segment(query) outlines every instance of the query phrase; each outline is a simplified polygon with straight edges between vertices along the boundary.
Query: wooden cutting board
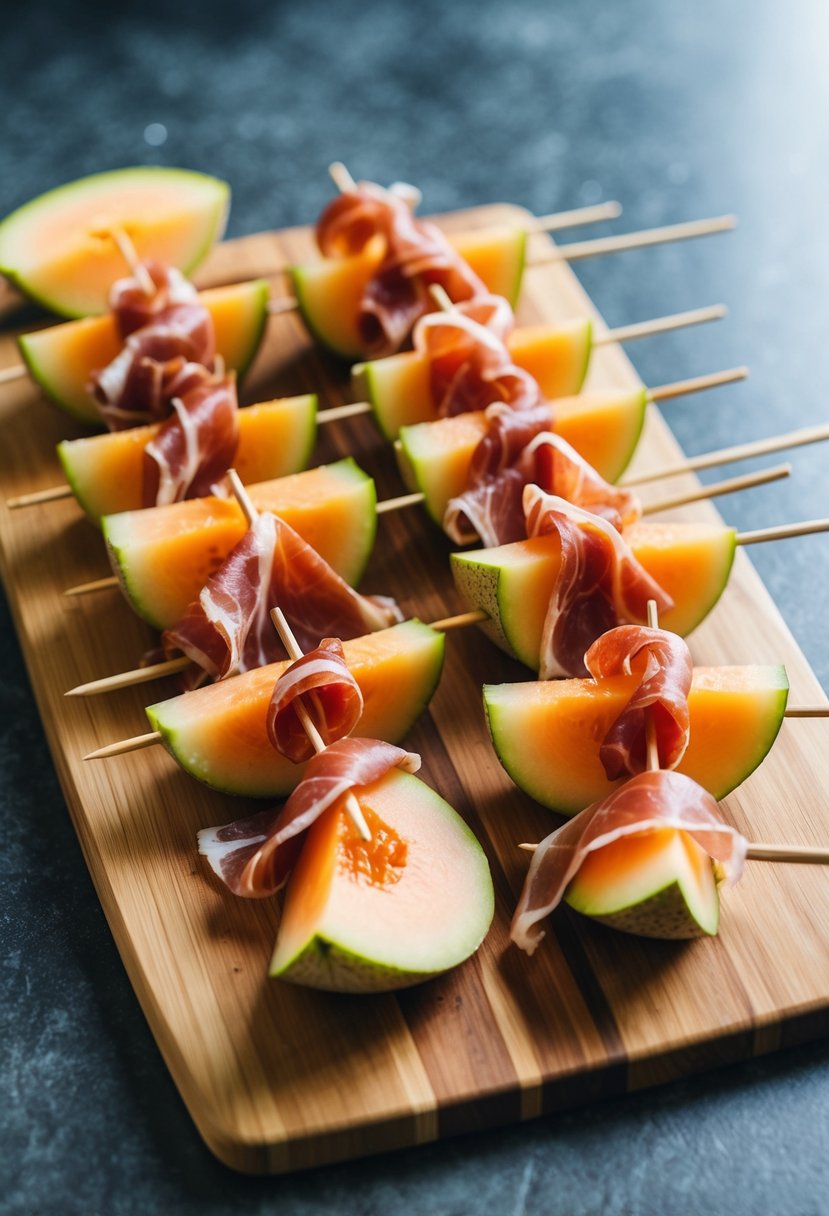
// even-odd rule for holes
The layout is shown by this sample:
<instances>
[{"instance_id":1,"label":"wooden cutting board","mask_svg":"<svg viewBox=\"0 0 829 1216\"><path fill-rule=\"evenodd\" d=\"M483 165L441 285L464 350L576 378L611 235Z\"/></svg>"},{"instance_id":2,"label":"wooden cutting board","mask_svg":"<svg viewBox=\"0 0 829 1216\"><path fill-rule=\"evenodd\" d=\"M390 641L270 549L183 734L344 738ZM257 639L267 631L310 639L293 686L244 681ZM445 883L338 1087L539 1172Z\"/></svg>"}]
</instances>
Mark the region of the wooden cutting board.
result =
<instances>
[{"instance_id":1,"label":"wooden cutting board","mask_svg":"<svg viewBox=\"0 0 829 1216\"><path fill-rule=\"evenodd\" d=\"M279 917L276 901L244 902L221 891L195 851L196 829L238 817L252 804L211 793L183 773L160 746L102 762L84 764L79 757L101 744L148 730L142 706L170 694L164 683L88 700L64 700L65 688L133 666L152 638L115 591L67 601L64 588L108 573L102 540L71 500L11 513L0 503L3 575L61 785L100 898L132 983L177 1085L205 1141L221 1160L240 1171L279 1172L396 1148L584 1103L778 1048L829 1031L829 880L819 868L754 864L726 898L720 937L680 945L627 938L560 910L532 960L508 945L508 925L528 862L515 843L547 834L553 819L511 786L490 747L481 709L481 683L528 677L473 629L448 637L446 671L430 708L407 742L424 757L423 776L460 811L485 844L497 891L496 922L478 954L453 974L398 995L347 997L307 991L265 978ZM829 820L823 768L829 721L786 721L768 760L724 805L727 816L754 838L825 844ZM690 642L697 663L786 662L794 703L823 700L823 693L743 553L724 597ZM429 621L459 608L448 569L449 545L418 509L383 516L363 589L395 595L407 611ZM61 482L54 444L80 430L24 382L2 389L1 498ZM344 369L313 348L297 316L272 318L264 347L243 389L246 402L315 389L331 405L348 398ZM275 293L289 290L279 266L308 256L312 241L305 229L228 242L216 250L201 279L229 281L273 273ZM351 453L377 479L380 498L401 492L392 455L366 416L324 428L314 456L317 463ZM595 311L565 264L528 270L518 321L562 320ZM639 379L619 347L605 347L593 356L589 386L633 386ZM678 452L654 406L635 467L655 466ZM461 228L525 218L514 208L495 206L449 217L447 227ZM717 518L710 505L673 512L673 518ZM17 360L11 337L0 338L0 366Z\"/></svg>"}]
</instances>

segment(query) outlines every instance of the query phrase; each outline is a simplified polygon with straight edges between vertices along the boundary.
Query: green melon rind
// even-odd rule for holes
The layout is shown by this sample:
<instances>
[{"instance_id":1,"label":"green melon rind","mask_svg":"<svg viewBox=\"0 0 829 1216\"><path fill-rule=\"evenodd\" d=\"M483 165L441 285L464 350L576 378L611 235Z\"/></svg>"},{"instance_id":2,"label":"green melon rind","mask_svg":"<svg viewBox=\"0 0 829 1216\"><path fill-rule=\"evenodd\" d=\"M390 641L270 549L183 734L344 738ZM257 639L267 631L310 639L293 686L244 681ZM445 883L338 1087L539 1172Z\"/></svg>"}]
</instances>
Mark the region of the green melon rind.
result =
<instances>
[{"instance_id":1,"label":"green melon rind","mask_svg":"<svg viewBox=\"0 0 829 1216\"><path fill-rule=\"evenodd\" d=\"M516 227L513 234L514 245L513 260L515 271L513 281L509 289L501 292L507 299L513 309L517 308L524 273L526 266L528 236L525 229Z\"/></svg>"},{"instance_id":2,"label":"green melon rind","mask_svg":"<svg viewBox=\"0 0 829 1216\"><path fill-rule=\"evenodd\" d=\"M401 355L393 355L385 359L369 361L357 364L352 369L352 385L355 399L364 399L370 404L375 422L386 440L390 442L397 440L403 426L412 424L429 419L415 417L415 411L407 409L408 403L400 399L399 394L393 391L394 381L394 360L412 357L408 351Z\"/></svg>"},{"instance_id":3,"label":"green melon rind","mask_svg":"<svg viewBox=\"0 0 829 1216\"><path fill-rule=\"evenodd\" d=\"M118 579L121 590L137 615L159 631L170 627L175 623L161 618L152 601L152 576L150 571L146 585L143 578L137 576L130 555L131 532L129 526L135 513L131 511L102 516L99 521L113 571ZM343 478L355 482L361 491L361 509L355 513L364 521L359 534L352 528L350 554L337 565L337 572L352 587L360 582L374 547L377 527L377 502L376 487L373 479L359 467L353 457L346 457L330 466L340 472ZM143 562L139 572L144 573Z\"/></svg>"},{"instance_id":4,"label":"green melon rind","mask_svg":"<svg viewBox=\"0 0 829 1216\"><path fill-rule=\"evenodd\" d=\"M27 283L25 273L14 265L15 230L21 222L27 223L38 211L51 209L79 190L99 181L152 176L177 177L187 184L199 183L213 186L216 194L215 218L211 226L207 227L203 243L186 265L179 268L187 275L191 274L203 261L216 241L220 240L225 228L230 205L230 184L209 175L186 170L166 168L162 166L148 166L116 170L88 176L48 191L18 208L0 223L0 271L15 287L29 298L51 311L70 318L88 315L62 306L60 302L43 295ZM106 312L105 302L99 312Z\"/></svg>"},{"instance_id":5,"label":"green melon rind","mask_svg":"<svg viewBox=\"0 0 829 1216\"><path fill-rule=\"evenodd\" d=\"M582 366L581 373L571 395L576 395L581 392L583 386L588 373L593 347L593 322L586 317L583 343L584 347Z\"/></svg>"},{"instance_id":6,"label":"green melon rind","mask_svg":"<svg viewBox=\"0 0 829 1216\"><path fill-rule=\"evenodd\" d=\"M301 265L290 267L290 273L294 295L299 311L311 337L328 351L342 359L350 361L359 358L363 352L359 349L345 345L327 329L310 302L307 278L308 272L314 268L314 263L307 268Z\"/></svg>"},{"instance_id":7,"label":"green melon rind","mask_svg":"<svg viewBox=\"0 0 829 1216\"><path fill-rule=\"evenodd\" d=\"M356 993L377 993L406 988L424 982L461 964L476 951L485 937L494 916L494 890L488 863L478 839L454 809L433 790L414 776L401 772L398 778L409 784L416 781L428 798L430 815L443 816L462 840L468 861L478 872L474 884L481 897L474 910L474 918L463 925L449 924L439 943L435 943L437 956L431 967L397 965L388 958L374 962L358 952L356 941L335 941L331 932L316 932L287 958L280 958L280 945L278 939L269 970L270 976L290 982L329 991ZM395 952L406 947L399 938L394 943Z\"/></svg>"},{"instance_id":8,"label":"green melon rind","mask_svg":"<svg viewBox=\"0 0 829 1216\"><path fill-rule=\"evenodd\" d=\"M175 714L182 706L182 697L175 697L147 707L146 714L153 729L158 731L168 752L185 771L209 787L225 793L258 798L278 798L287 796L303 776L304 766L290 764L273 749L273 765L269 772L258 775L242 773L231 761L227 766L229 773L224 776L218 775L211 758L205 752L183 742ZM411 620L394 627L422 635L423 647L421 680L417 688L401 688L399 702L406 695L409 701L400 729L386 742L397 743L406 735L430 701L440 680L445 652L445 636L418 621ZM183 694L190 705L194 694ZM238 680L245 676L231 677Z\"/></svg>"},{"instance_id":9,"label":"green melon rind","mask_svg":"<svg viewBox=\"0 0 829 1216\"><path fill-rule=\"evenodd\" d=\"M611 928L634 935L664 940L690 940L706 936L716 936L719 925L719 900L717 896L713 919L706 925L695 916L684 894L681 882L677 881L667 885L639 903L613 913L598 915L585 910L569 892L565 893L564 900L573 910Z\"/></svg>"},{"instance_id":10,"label":"green melon rind","mask_svg":"<svg viewBox=\"0 0 829 1216\"><path fill-rule=\"evenodd\" d=\"M41 340L47 341L51 329L18 335L17 342L21 357L27 368L32 379L51 402L73 417L87 424L102 427L102 419L97 407L91 397L84 391L76 396L69 394L61 384L59 364L50 372L44 368L38 353ZM252 363L263 337L268 318L269 286L266 280L253 280L238 287L249 295L253 313L253 319L248 340L238 360L232 365L228 364L229 369L235 368L240 382ZM83 319L65 324L85 324Z\"/></svg>"},{"instance_id":11,"label":"green melon rind","mask_svg":"<svg viewBox=\"0 0 829 1216\"><path fill-rule=\"evenodd\" d=\"M617 482L626 470L632 460L641 438L644 429L647 413L647 407L649 400L647 389L643 387L640 391L639 396L640 407L637 417L637 422L628 434L628 446L626 450L620 453L618 467L608 471L605 479L611 482Z\"/></svg>"},{"instance_id":12,"label":"green melon rind","mask_svg":"<svg viewBox=\"0 0 829 1216\"><path fill-rule=\"evenodd\" d=\"M608 783L603 791L592 791L589 795L577 797L574 792L556 785L550 778L555 775L546 768L542 778L521 754L522 734L510 729L510 690L522 688L521 684L483 684L483 699L485 718L493 748L500 763L515 785L541 805L558 814L570 817L624 783L624 778ZM734 779L721 788L701 782L718 802L749 777L762 763L770 751L784 720L789 688L786 670L783 665L763 666L768 678L763 693L768 702L768 714L764 733L760 737L754 736L757 746L748 768L734 774ZM769 692L775 692L777 696L769 697ZM537 759L533 750L530 759Z\"/></svg>"}]
</instances>

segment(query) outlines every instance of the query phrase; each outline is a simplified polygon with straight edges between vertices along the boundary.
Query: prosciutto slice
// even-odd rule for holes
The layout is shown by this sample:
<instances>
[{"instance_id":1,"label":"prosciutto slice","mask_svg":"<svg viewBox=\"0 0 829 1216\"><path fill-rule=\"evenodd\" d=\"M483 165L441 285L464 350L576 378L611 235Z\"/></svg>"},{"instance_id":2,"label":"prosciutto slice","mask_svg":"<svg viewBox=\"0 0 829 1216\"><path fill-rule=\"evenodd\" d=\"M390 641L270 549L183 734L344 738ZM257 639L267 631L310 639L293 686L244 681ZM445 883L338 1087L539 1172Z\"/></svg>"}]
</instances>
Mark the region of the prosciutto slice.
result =
<instances>
[{"instance_id":1,"label":"prosciutto slice","mask_svg":"<svg viewBox=\"0 0 829 1216\"><path fill-rule=\"evenodd\" d=\"M727 882L735 883L741 875L746 852L746 841L736 830L723 822L714 798L689 777L673 771L653 770L633 777L603 800L587 808L543 840L535 851L511 926L511 939L522 949L532 955L545 934L536 925L557 906L587 856L621 838L653 829L670 828L686 831L722 869Z\"/></svg>"},{"instance_id":2,"label":"prosciutto slice","mask_svg":"<svg viewBox=\"0 0 829 1216\"><path fill-rule=\"evenodd\" d=\"M234 462L239 436L238 409L235 374L217 378L202 367L200 380L193 371L193 386L181 396L172 398L172 413L145 448L143 455L142 507L152 507L217 493L217 485Z\"/></svg>"},{"instance_id":3,"label":"prosciutto slice","mask_svg":"<svg viewBox=\"0 0 829 1216\"><path fill-rule=\"evenodd\" d=\"M161 421L169 414L172 399L182 397L194 384L193 378L197 370L213 370L215 355L215 334L211 314L197 298L186 302L171 303L156 313L146 325L130 333L121 352L103 369L92 373L87 387L110 431L120 430L141 424Z\"/></svg>"},{"instance_id":4,"label":"prosciutto slice","mask_svg":"<svg viewBox=\"0 0 829 1216\"><path fill-rule=\"evenodd\" d=\"M109 307L115 321L122 343L132 333L146 326L170 306L194 302L197 297L196 289L177 268L164 266L154 260L144 260L142 265L154 284L155 290L151 295L147 293L138 278L134 275L117 280L110 290Z\"/></svg>"},{"instance_id":5,"label":"prosciutto slice","mask_svg":"<svg viewBox=\"0 0 829 1216\"><path fill-rule=\"evenodd\" d=\"M606 520L529 484L523 498L528 538L557 533L561 548L560 566L550 599L542 632L539 677L546 680L558 676L581 676L585 674L584 653L595 640L614 626L646 618L648 600L654 599L660 614L673 607L673 601L640 564L618 531Z\"/></svg>"},{"instance_id":6,"label":"prosciutto slice","mask_svg":"<svg viewBox=\"0 0 829 1216\"><path fill-rule=\"evenodd\" d=\"M472 454L466 490L448 501L443 523L444 530L456 543L465 544L479 539L485 548L521 540L526 536L523 506L523 487L533 484L607 519L619 530L639 518L641 511L639 500L632 492L610 484L563 438L549 431L552 411L547 403L519 412L497 403L486 410L487 430Z\"/></svg>"},{"instance_id":7,"label":"prosciutto slice","mask_svg":"<svg viewBox=\"0 0 829 1216\"><path fill-rule=\"evenodd\" d=\"M353 191L342 193L324 209L316 229L318 246L325 257L354 256L374 241L382 245L382 257L362 296L357 323L367 356L377 358L397 352L407 339L416 321L433 307L427 288L434 283L442 286L455 303L486 293L485 285L458 254L438 227L413 216L421 195L411 187L400 183L386 189L372 183L360 182Z\"/></svg>"},{"instance_id":8,"label":"prosciutto slice","mask_svg":"<svg viewBox=\"0 0 829 1216\"><path fill-rule=\"evenodd\" d=\"M270 513L261 513L175 627L164 632L162 640L167 657L179 651L189 656L208 676L218 680L287 657L268 613L276 605L283 610L303 652L314 648L322 637L352 638L387 627L403 618L395 602L385 597L368 597L355 592L287 523Z\"/></svg>"},{"instance_id":9,"label":"prosciutto slice","mask_svg":"<svg viewBox=\"0 0 829 1216\"><path fill-rule=\"evenodd\" d=\"M597 640L585 654L585 665L589 674L596 680L633 672L636 659L640 683L622 712L613 723L600 746L600 758L609 780L645 771L647 761L646 724L649 717L654 724L660 767L671 770L679 763L687 748L689 732L688 694L692 683L693 667L690 651L682 639L669 631L628 624L612 629Z\"/></svg>"},{"instance_id":10,"label":"prosciutto slice","mask_svg":"<svg viewBox=\"0 0 829 1216\"><path fill-rule=\"evenodd\" d=\"M431 396L437 414L441 417L485 409L495 402L505 403L515 410L527 410L542 403L541 389L531 374L515 364L506 345L507 330L504 307L495 303L497 297L487 296L483 300L442 312L431 312L419 321L414 332L414 348L428 360Z\"/></svg>"},{"instance_id":11,"label":"prosciutto slice","mask_svg":"<svg viewBox=\"0 0 829 1216\"><path fill-rule=\"evenodd\" d=\"M334 743L308 761L305 776L281 810L266 811L218 828L204 829L198 833L199 849L217 875L234 894L249 898L262 898L272 895L286 882L301 847L304 834L313 823L349 791L370 785L395 768L414 774L420 767L420 757L385 742L360 738L346 738Z\"/></svg>"},{"instance_id":12,"label":"prosciutto slice","mask_svg":"<svg viewBox=\"0 0 829 1216\"><path fill-rule=\"evenodd\" d=\"M270 741L279 752L295 763L301 763L309 759L315 751L297 711L298 704L303 704L326 746L350 734L360 720L364 705L362 691L346 664L342 644L338 638L326 638L314 649L293 663L277 681L267 713L267 730Z\"/></svg>"}]
</instances>

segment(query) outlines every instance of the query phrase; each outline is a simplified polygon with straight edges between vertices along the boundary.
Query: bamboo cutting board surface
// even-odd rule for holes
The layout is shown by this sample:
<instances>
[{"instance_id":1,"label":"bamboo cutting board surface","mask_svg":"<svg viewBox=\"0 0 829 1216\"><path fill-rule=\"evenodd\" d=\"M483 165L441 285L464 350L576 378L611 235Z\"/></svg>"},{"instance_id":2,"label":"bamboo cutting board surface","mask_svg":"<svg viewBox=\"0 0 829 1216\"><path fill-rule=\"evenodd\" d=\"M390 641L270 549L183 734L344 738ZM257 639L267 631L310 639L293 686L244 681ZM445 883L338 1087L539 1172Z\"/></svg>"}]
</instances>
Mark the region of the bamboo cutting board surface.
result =
<instances>
[{"instance_id":1,"label":"bamboo cutting board surface","mask_svg":"<svg viewBox=\"0 0 829 1216\"><path fill-rule=\"evenodd\" d=\"M739 886L726 894L718 939L679 944L630 939L559 910L532 960L508 945L508 925L528 862L515 843L547 834L554 820L511 785L490 747L481 708L481 684L528 677L473 629L448 636L445 674L429 709L406 743L423 754L423 778L459 810L485 844L496 888L496 920L481 950L463 968L397 996L348 997L303 990L265 977L279 918L276 901L241 901L221 891L195 851L196 830L237 817L254 805L212 793L181 772L160 746L105 762L83 764L80 756L101 744L148 730L142 706L172 693L161 682L89 700L64 700L63 691L80 682L133 667L153 638L114 591L67 601L64 588L109 573L101 539L72 500L10 513L2 504L2 569L42 720L83 851L130 978L180 1092L208 1146L228 1165L249 1172L280 1172L399 1147L580 1104L770 1050L829 1031L829 880L819 867L750 865ZM829 809L822 776L829 722L786 721L767 761L723 806L731 821L755 839L824 844L829 832ZM819 686L744 554L740 553L724 598L690 642L697 663L786 663L793 704L825 699ZM406 612L428 621L459 609L448 566L449 546L418 508L383 516L363 590L396 595ZM63 481L53 445L82 432L22 381L2 390L1 499ZM313 348L297 316L272 318L265 343L243 388L246 402L316 389L326 405L349 399L344 369ZM217 248L200 279L215 282L273 273L275 293L288 290L278 267L308 257L312 241L307 229L249 237ZM377 480L380 499L402 491L392 455L367 417L322 427L314 462L352 454ZM564 319L594 310L569 268L549 265L527 271L518 323ZM595 351L588 386L633 386L638 377L619 347ZM638 471L676 457L677 447L653 406L635 464ZM498 206L450 216L446 226L462 228L526 218L517 209ZM673 511L672 518L717 518L710 504ZM0 365L18 361L13 340L0 338Z\"/></svg>"}]
</instances>

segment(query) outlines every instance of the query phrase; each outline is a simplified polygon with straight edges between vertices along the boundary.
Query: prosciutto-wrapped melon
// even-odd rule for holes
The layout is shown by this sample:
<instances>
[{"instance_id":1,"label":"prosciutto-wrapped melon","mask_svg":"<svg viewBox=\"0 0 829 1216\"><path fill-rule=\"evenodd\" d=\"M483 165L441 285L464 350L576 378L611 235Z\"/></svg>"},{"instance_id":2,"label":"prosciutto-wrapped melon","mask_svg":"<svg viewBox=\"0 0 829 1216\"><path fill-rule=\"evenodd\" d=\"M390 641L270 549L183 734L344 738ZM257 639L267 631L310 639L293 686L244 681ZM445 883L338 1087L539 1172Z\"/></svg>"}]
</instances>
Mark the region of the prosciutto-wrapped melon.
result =
<instances>
[{"instance_id":1,"label":"prosciutto-wrapped melon","mask_svg":"<svg viewBox=\"0 0 829 1216\"><path fill-rule=\"evenodd\" d=\"M159 630L173 626L247 530L243 512L234 499L194 498L170 505L104 516L101 523L111 563L126 596L137 614ZM247 487L256 510L271 511L280 516L331 565L344 580L353 585L359 582L373 547L376 531L376 492L373 482L350 457L331 464Z\"/></svg>"},{"instance_id":2,"label":"prosciutto-wrapped melon","mask_svg":"<svg viewBox=\"0 0 829 1216\"><path fill-rule=\"evenodd\" d=\"M483 693L487 722L496 754L513 781L538 802L556 812L570 816L604 798L622 783L622 776L610 781L600 758L601 743L639 685L639 676L622 674L599 680L577 679L485 685ZM694 667L688 702L690 725L688 745L676 769L692 778L718 800L744 781L767 756L783 721L789 689L785 669L778 665Z\"/></svg>"},{"instance_id":3,"label":"prosciutto-wrapped melon","mask_svg":"<svg viewBox=\"0 0 829 1216\"><path fill-rule=\"evenodd\" d=\"M87 388L92 373L109 365L121 351L122 345L113 315L105 315L73 321L19 336L18 343L21 354L34 381L52 402L76 418L95 426L102 426L101 414ZM241 284L212 289L199 293L199 299L206 307L214 323L216 353L221 356L228 371L236 371L239 380L243 377L258 350L268 317L269 287L265 280L254 280Z\"/></svg>"},{"instance_id":4,"label":"prosciutto-wrapped melon","mask_svg":"<svg viewBox=\"0 0 829 1216\"><path fill-rule=\"evenodd\" d=\"M271 799L288 794L302 777L304 765L295 765L274 749L267 732L267 711L276 681L289 664L285 661L255 669L151 706L146 711L152 727L161 733L166 749L188 773L212 787L228 793ZM365 707L355 733L396 743L403 738L430 700L441 674L444 651L444 635L419 622L411 620L343 643L346 661L361 690Z\"/></svg>"},{"instance_id":5,"label":"prosciutto-wrapped melon","mask_svg":"<svg viewBox=\"0 0 829 1216\"><path fill-rule=\"evenodd\" d=\"M380 428L388 440L396 440L402 428L434 420L438 417L431 389L429 362L421 352L402 352L382 359L359 363L351 370L354 397L368 399ZM536 380L543 398L554 399L571 396L580 392L588 367L592 345L592 329L589 319L578 319L555 325L538 325L514 330L505 341L513 362Z\"/></svg>"},{"instance_id":6,"label":"prosciutto-wrapped melon","mask_svg":"<svg viewBox=\"0 0 829 1216\"><path fill-rule=\"evenodd\" d=\"M102 516L142 509L143 457L148 443L159 432L159 423L65 441L58 444L57 451L68 482L81 507L96 523ZM244 484L263 482L298 472L307 464L316 436L317 397L310 395L279 399L250 406L238 412L239 437L233 465Z\"/></svg>"},{"instance_id":7,"label":"prosciutto-wrapped melon","mask_svg":"<svg viewBox=\"0 0 829 1216\"><path fill-rule=\"evenodd\" d=\"M489 549L450 555L455 583L467 608L481 610L488 615L481 627L495 644L537 672L541 662L541 643L550 600L561 566L561 544L557 535L547 534ZM726 585L736 550L736 530L717 524L639 522L624 531L626 543L644 570L674 602L672 607L660 613L660 625L682 636L691 632L713 608ZM643 603L642 622L646 619Z\"/></svg>"}]
</instances>

